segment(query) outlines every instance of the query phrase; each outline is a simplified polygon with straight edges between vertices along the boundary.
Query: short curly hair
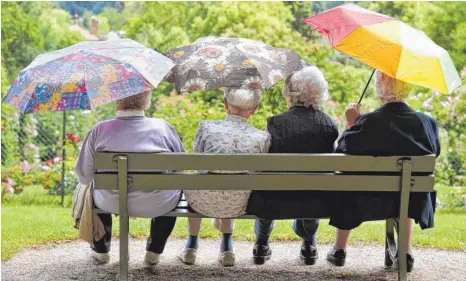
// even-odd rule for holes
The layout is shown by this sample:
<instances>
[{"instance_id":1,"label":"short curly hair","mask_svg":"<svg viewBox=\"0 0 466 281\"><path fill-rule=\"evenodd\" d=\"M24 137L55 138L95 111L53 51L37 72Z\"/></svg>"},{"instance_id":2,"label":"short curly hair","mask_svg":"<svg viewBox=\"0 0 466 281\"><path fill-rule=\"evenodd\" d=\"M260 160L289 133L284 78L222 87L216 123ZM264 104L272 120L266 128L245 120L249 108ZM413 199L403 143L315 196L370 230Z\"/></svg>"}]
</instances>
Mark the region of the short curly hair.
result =
<instances>
[{"instance_id":1,"label":"short curly hair","mask_svg":"<svg viewBox=\"0 0 466 281\"><path fill-rule=\"evenodd\" d=\"M140 111L147 110L150 106L152 92L150 91L146 91L141 93L124 98L116 101L117 110L130 111Z\"/></svg>"},{"instance_id":2,"label":"short curly hair","mask_svg":"<svg viewBox=\"0 0 466 281\"><path fill-rule=\"evenodd\" d=\"M328 98L328 84L322 72L315 66L308 66L288 77L285 81L282 91L283 96L294 106L314 107L319 108Z\"/></svg>"},{"instance_id":3,"label":"short curly hair","mask_svg":"<svg viewBox=\"0 0 466 281\"><path fill-rule=\"evenodd\" d=\"M403 101L408 95L411 89L411 85L403 81L393 78L386 74L378 70L375 72L376 82L376 87L378 96L389 100L398 101Z\"/></svg>"},{"instance_id":4,"label":"short curly hair","mask_svg":"<svg viewBox=\"0 0 466 281\"><path fill-rule=\"evenodd\" d=\"M227 104L236 108L244 110L250 110L256 108L260 103L262 97L261 90L239 89L224 88L224 98Z\"/></svg>"}]
</instances>

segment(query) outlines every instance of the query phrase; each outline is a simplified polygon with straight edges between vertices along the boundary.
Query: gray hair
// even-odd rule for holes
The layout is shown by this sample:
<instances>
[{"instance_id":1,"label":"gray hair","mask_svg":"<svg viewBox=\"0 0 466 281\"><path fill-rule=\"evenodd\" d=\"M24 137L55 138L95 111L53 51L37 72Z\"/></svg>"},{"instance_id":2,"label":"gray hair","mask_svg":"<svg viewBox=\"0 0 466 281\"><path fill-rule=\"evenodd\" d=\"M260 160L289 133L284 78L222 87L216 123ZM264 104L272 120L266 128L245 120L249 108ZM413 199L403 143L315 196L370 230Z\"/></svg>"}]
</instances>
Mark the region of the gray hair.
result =
<instances>
[{"instance_id":1,"label":"gray hair","mask_svg":"<svg viewBox=\"0 0 466 281\"><path fill-rule=\"evenodd\" d=\"M283 96L294 106L302 106L319 108L328 98L328 84L322 72L315 66L308 66L288 77L285 81L282 91Z\"/></svg>"},{"instance_id":2,"label":"gray hair","mask_svg":"<svg viewBox=\"0 0 466 281\"><path fill-rule=\"evenodd\" d=\"M117 110L134 111L141 111L146 110L150 107L152 91L146 91L141 93L124 98L116 101L117 106Z\"/></svg>"},{"instance_id":3,"label":"gray hair","mask_svg":"<svg viewBox=\"0 0 466 281\"><path fill-rule=\"evenodd\" d=\"M408 95L411 88L411 85L407 83L392 77L378 70L377 70L375 74L376 78L376 87L378 96L389 100L396 101L403 101Z\"/></svg>"},{"instance_id":4,"label":"gray hair","mask_svg":"<svg viewBox=\"0 0 466 281\"><path fill-rule=\"evenodd\" d=\"M227 104L234 107L244 110L249 110L254 109L260 104L261 98L261 90L239 89L224 88L224 98Z\"/></svg>"}]
</instances>

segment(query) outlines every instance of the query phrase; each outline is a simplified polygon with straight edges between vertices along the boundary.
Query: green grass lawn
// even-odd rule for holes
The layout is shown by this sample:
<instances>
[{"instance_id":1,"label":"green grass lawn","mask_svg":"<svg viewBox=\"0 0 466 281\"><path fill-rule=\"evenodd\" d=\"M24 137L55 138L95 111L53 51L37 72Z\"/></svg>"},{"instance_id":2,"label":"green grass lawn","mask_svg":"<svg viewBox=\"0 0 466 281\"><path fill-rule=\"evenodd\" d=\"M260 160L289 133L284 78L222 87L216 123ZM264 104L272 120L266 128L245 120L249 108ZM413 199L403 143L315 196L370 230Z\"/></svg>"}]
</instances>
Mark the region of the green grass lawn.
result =
<instances>
[{"instance_id":1,"label":"green grass lawn","mask_svg":"<svg viewBox=\"0 0 466 281\"><path fill-rule=\"evenodd\" d=\"M15 205L9 204L2 206L2 226L1 253L2 261L8 260L24 248L43 243L76 240L77 230L73 228L73 219L71 215L71 209L52 205ZM466 211L444 211L440 210L436 214L436 224L435 228L423 231L416 227L413 242L415 246L430 247L460 250L466 250ZM349 243L377 243L382 244L384 239L384 221L365 223L354 231ZM291 228L291 221L278 221L272 235L272 240L299 240ZM253 220L238 220L234 234L236 240L254 241ZM149 225L149 219L130 219L130 234L136 238L144 238L148 235ZM328 220L322 220L318 233L318 243L332 243L334 239L335 229L328 225ZM207 238L219 238L219 233L211 226L210 220L204 219L200 237ZM177 222L172 237L184 238L187 232L186 219L180 218ZM114 234L118 235L118 219L114 219Z\"/></svg>"}]
</instances>

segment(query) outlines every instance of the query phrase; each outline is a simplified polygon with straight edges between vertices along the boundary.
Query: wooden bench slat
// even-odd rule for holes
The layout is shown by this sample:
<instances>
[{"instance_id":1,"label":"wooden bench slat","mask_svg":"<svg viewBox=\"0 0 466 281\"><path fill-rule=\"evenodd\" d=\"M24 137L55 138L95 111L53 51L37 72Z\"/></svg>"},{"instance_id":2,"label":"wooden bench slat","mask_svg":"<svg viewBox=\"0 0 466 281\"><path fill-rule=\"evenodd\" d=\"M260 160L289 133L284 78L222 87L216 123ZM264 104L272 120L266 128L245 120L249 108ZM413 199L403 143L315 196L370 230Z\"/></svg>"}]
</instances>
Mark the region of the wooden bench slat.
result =
<instances>
[{"instance_id":1,"label":"wooden bench slat","mask_svg":"<svg viewBox=\"0 0 466 281\"><path fill-rule=\"evenodd\" d=\"M372 176L321 174L241 174L233 175L211 174L207 175L203 174L129 174L130 189L145 190L157 189L158 190L311 190L334 191L399 191L399 186L400 176ZM411 181L412 185L411 192L427 192L433 190L434 182L434 175L428 176L413 176ZM112 174L95 174L95 189L117 189L117 176Z\"/></svg>"},{"instance_id":2,"label":"wooden bench slat","mask_svg":"<svg viewBox=\"0 0 466 281\"><path fill-rule=\"evenodd\" d=\"M365 156L359 156L340 154L219 154L197 153L121 153L99 152L94 154L94 166L96 169L109 170L116 170L116 165L113 161L114 156L119 155L124 155L128 157L128 167L129 171L160 170L240 170L263 171L312 171L316 172L333 171L398 172L397 162L402 156L381 157ZM413 167L412 172L433 172L435 164L435 155L427 156L411 156L413 163Z\"/></svg>"}]
</instances>

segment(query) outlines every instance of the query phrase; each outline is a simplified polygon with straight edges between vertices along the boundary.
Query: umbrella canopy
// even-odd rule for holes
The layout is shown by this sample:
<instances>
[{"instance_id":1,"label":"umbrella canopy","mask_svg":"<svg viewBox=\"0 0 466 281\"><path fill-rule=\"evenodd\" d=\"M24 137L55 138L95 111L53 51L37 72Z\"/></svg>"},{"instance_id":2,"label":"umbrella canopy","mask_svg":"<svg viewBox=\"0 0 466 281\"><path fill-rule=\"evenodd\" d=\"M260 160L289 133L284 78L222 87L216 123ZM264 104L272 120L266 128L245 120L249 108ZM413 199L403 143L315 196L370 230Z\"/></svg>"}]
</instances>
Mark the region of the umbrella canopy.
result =
<instances>
[{"instance_id":1,"label":"umbrella canopy","mask_svg":"<svg viewBox=\"0 0 466 281\"><path fill-rule=\"evenodd\" d=\"M11 104L23 113L31 113L80 109L92 109L101 105L155 88L175 64L172 61L161 54L130 39L122 39L110 41L88 41L79 43L70 47L38 56L33 62L20 72L5 96L4 101Z\"/></svg>"},{"instance_id":2,"label":"umbrella canopy","mask_svg":"<svg viewBox=\"0 0 466 281\"><path fill-rule=\"evenodd\" d=\"M258 41L240 38L225 38L209 36L200 38L190 45L170 50L165 55L174 60L176 65L166 79L174 84L178 92L190 92L200 90L214 90L222 87L254 89L269 88L282 79L308 65L294 50L275 48Z\"/></svg>"},{"instance_id":3,"label":"umbrella canopy","mask_svg":"<svg viewBox=\"0 0 466 281\"><path fill-rule=\"evenodd\" d=\"M447 51L437 45L423 32L413 28L397 19L362 8L354 4L345 4L302 20L323 36L334 48L355 58L399 80L437 90L443 93L450 93L461 84L461 80Z\"/></svg>"}]
</instances>

